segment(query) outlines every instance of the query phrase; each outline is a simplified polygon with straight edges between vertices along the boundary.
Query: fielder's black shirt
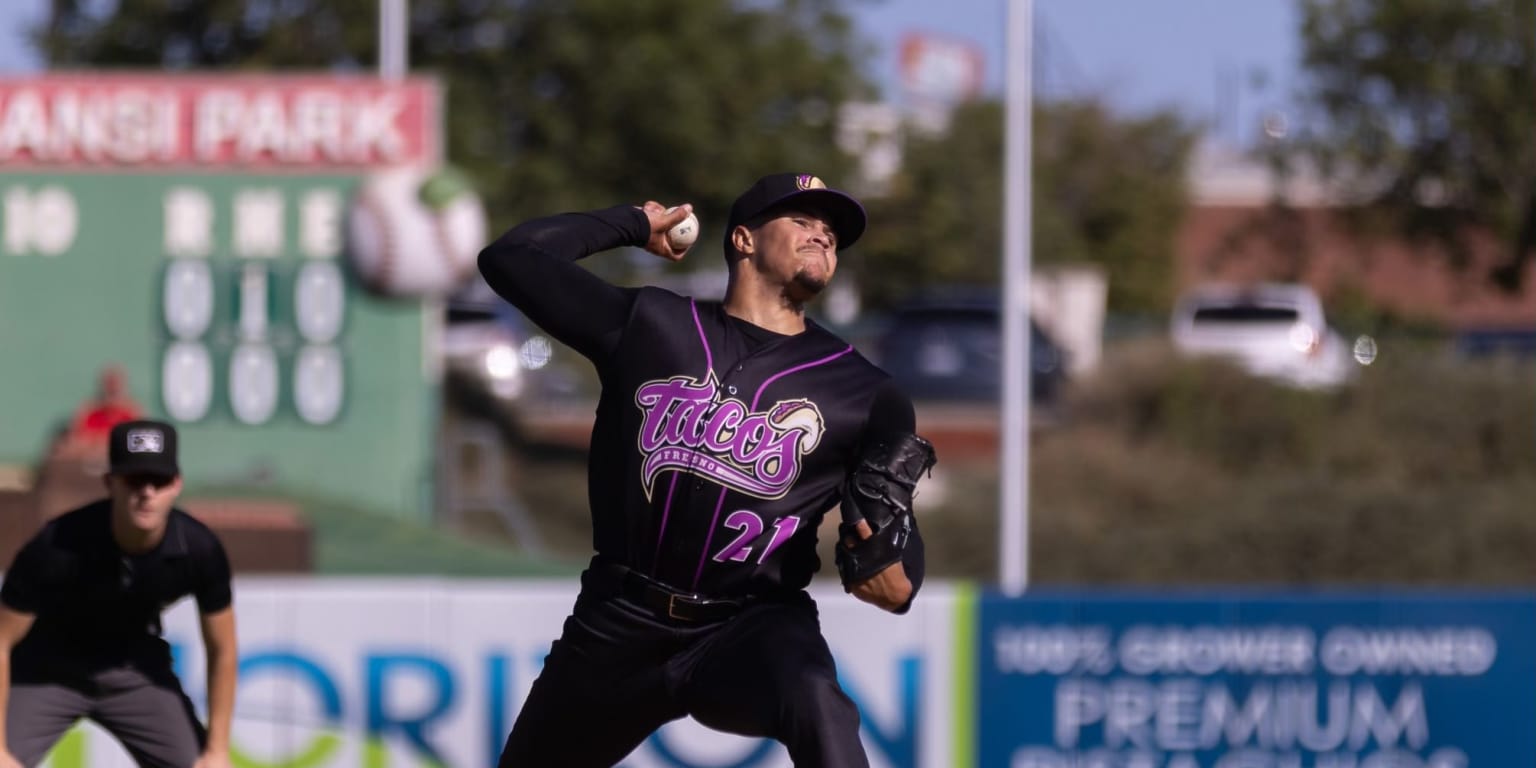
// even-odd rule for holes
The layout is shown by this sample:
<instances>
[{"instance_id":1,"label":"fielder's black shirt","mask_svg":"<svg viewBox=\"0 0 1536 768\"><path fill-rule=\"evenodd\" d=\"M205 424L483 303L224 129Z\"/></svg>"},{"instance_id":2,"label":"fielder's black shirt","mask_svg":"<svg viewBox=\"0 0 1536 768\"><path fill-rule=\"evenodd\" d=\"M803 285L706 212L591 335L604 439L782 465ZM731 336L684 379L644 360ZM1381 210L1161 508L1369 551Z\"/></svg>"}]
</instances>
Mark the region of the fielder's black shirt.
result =
<instances>
[{"instance_id":1,"label":"fielder's black shirt","mask_svg":"<svg viewBox=\"0 0 1536 768\"><path fill-rule=\"evenodd\" d=\"M698 301L655 288L625 288L610 284L575 263L588 255L624 245L642 246L648 235L646 215L631 206L564 214L530 221L513 229L481 252L480 268L489 285L547 332L593 361L604 386L593 427L588 476L595 550L603 558L627 565L682 590L714 595L751 594L804 587L821 564L815 554L816 530L825 513L837 505L840 488L865 446L889 436L916 431L912 402L886 375L842 341L809 319L805 332L787 337L726 314L719 301ZM902 563L915 588L923 579L922 537L913 534Z\"/></svg>"},{"instance_id":2,"label":"fielder's black shirt","mask_svg":"<svg viewBox=\"0 0 1536 768\"><path fill-rule=\"evenodd\" d=\"M220 612L232 604L231 573L224 548L209 527L179 510L171 511L165 536L153 551L135 555L121 552L111 534L110 502L102 499L50 520L19 552L0 587L0 602L16 611L35 615L34 625L12 652L12 678L15 683L71 682L111 667L133 666L151 675L167 673L172 665L168 644L162 639L161 614L168 607L190 594L203 614Z\"/></svg>"}]
</instances>

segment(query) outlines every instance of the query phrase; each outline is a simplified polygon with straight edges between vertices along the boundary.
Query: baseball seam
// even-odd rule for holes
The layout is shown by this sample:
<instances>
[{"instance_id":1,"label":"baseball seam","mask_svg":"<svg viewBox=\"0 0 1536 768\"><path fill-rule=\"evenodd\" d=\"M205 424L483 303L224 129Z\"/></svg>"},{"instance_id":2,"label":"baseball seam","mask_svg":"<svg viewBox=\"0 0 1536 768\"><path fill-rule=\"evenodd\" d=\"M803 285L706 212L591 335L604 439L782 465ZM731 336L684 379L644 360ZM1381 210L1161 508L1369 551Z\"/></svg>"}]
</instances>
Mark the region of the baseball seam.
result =
<instances>
[{"instance_id":1,"label":"baseball seam","mask_svg":"<svg viewBox=\"0 0 1536 768\"><path fill-rule=\"evenodd\" d=\"M360 197L359 205L379 221L378 231L379 239L379 260L372 275L364 272L361 276L366 286L373 292L393 295L390 285L396 268L395 262L396 258L395 250L398 246L398 239L393 232L393 227L382 201L377 198L377 192L365 186Z\"/></svg>"},{"instance_id":2,"label":"baseball seam","mask_svg":"<svg viewBox=\"0 0 1536 768\"><path fill-rule=\"evenodd\" d=\"M460 275L457 258L454 252L452 240L447 230L447 217L444 212L448 205L444 205L442 210L435 210L430 206L424 206L428 212L435 242L439 250L439 256L448 273L448 285L450 289L458 284Z\"/></svg>"}]
</instances>

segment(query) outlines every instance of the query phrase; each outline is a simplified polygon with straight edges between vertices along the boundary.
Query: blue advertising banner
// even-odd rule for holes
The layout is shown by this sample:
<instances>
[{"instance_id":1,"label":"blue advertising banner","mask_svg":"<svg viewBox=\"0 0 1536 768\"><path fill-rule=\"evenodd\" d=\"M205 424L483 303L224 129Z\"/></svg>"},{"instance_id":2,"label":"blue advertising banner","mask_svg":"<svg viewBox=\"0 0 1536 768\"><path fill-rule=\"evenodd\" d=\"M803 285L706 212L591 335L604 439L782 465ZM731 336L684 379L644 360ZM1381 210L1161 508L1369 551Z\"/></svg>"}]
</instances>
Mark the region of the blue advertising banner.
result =
<instances>
[{"instance_id":1,"label":"blue advertising banner","mask_svg":"<svg viewBox=\"0 0 1536 768\"><path fill-rule=\"evenodd\" d=\"M1015 768L1536 768L1536 595L1482 593L1339 593L1336 592L1038 593L1020 600L985 594L979 606L977 674L977 758L980 766Z\"/></svg>"}]
</instances>

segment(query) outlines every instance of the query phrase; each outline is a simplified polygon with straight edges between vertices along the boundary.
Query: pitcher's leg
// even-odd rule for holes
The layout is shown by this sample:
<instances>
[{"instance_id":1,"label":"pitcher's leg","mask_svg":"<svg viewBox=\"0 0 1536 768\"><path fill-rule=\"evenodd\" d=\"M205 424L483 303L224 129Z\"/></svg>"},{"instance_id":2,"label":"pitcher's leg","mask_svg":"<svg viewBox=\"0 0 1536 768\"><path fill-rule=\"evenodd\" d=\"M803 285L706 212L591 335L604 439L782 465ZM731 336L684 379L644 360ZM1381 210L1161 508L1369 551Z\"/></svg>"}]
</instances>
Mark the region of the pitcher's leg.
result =
<instances>
[{"instance_id":1,"label":"pitcher's leg","mask_svg":"<svg viewBox=\"0 0 1536 768\"><path fill-rule=\"evenodd\" d=\"M661 674L662 664L656 654L654 628L635 621L614 604L583 605L566 621L561 638L555 642L514 723L499 762L499 768L610 768L635 749L651 732L682 714L668 694Z\"/></svg>"},{"instance_id":2,"label":"pitcher's leg","mask_svg":"<svg viewBox=\"0 0 1536 768\"><path fill-rule=\"evenodd\" d=\"M859 737L860 718L856 706L837 683L835 663L821 634L814 604L807 597L804 602L755 607L720 630L718 635L702 645L679 695L688 713L707 727L743 735L771 737L784 744L797 768L863 768L869 764Z\"/></svg>"}]
</instances>

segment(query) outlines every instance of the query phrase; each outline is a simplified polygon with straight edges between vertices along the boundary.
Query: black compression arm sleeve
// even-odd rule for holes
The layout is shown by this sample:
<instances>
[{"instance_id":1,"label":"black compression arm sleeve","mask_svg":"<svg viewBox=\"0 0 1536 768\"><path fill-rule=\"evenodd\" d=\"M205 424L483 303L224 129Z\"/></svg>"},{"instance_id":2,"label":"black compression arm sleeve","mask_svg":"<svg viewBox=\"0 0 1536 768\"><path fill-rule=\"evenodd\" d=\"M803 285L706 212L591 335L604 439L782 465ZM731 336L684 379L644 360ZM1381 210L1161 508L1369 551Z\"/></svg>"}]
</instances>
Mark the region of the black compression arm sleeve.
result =
<instances>
[{"instance_id":1,"label":"black compression arm sleeve","mask_svg":"<svg viewBox=\"0 0 1536 768\"><path fill-rule=\"evenodd\" d=\"M600 365L615 349L634 302L636 291L611 285L574 262L589 255L624 245L644 245L650 233L646 214L632 206L619 206L591 212L567 213L531 220L514 227L480 252L478 264L490 287L546 332Z\"/></svg>"},{"instance_id":2,"label":"black compression arm sleeve","mask_svg":"<svg viewBox=\"0 0 1536 768\"><path fill-rule=\"evenodd\" d=\"M887 379L877 389L872 403L865 436L869 441L890 436L899 436L916 432L915 409L909 397L891 380Z\"/></svg>"},{"instance_id":3,"label":"black compression arm sleeve","mask_svg":"<svg viewBox=\"0 0 1536 768\"><path fill-rule=\"evenodd\" d=\"M865 444L916 432L915 411L910 398L888 379L878 389L874 398L864 437ZM914 502L913 526L906 548L902 553L902 567L913 588L910 599L895 613L904 613L908 611L923 581L925 569L924 544L916 511L918 505Z\"/></svg>"}]
</instances>

